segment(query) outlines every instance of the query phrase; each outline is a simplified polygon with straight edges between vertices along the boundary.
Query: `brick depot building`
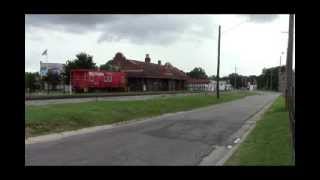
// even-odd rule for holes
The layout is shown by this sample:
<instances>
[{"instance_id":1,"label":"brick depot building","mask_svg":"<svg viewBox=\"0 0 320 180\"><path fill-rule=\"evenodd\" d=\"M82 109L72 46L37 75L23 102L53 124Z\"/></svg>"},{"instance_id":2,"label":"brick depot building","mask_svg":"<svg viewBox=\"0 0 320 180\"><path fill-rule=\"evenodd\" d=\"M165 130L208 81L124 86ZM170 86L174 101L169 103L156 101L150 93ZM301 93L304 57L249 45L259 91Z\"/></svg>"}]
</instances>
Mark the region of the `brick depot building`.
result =
<instances>
[{"instance_id":1,"label":"brick depot building","mask_svg":"<svg viewBox=\"0 0 320 180\"><path fill-rule=\"evenodd\" d=\"M168 63L162 65L160 59L157 64L152 63L148 53L145 58L145 61L141 61L128 59L121 53L119 51L115 56L111 62L111 65L119 70L119 71L127 73L128 87L128 91L163 91L186 90L186 84L187 76L184 72L180 70Z\"/></svg>"}]
</instances>

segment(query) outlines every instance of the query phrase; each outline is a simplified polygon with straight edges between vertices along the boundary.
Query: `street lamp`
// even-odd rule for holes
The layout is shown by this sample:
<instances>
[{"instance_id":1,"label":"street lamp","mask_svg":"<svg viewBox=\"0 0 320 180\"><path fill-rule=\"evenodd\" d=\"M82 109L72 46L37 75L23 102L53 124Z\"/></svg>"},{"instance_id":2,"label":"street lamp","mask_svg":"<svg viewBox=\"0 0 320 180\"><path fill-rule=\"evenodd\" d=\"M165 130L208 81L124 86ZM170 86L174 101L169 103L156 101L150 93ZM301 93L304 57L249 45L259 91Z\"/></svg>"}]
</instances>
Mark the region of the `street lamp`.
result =
<instances>
[{"instance_id":1,"label":"street lamp","mask_svg":"<svg viewBox=\"0 0 320 180\"><path fill-rule=\"evenodd\" d=\"M280 68L281 66L281 60L282 56L284 53L282 50L280 57Z\"/></svg>"}]
</instances>

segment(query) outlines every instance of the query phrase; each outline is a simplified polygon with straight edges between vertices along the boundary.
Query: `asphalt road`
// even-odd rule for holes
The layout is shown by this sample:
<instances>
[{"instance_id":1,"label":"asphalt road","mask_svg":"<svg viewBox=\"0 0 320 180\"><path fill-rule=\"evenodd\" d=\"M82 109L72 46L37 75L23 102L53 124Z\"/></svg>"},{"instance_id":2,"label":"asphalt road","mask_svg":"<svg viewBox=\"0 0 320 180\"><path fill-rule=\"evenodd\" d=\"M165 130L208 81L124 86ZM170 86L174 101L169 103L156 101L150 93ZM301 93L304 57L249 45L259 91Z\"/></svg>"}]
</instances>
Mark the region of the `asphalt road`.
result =
<instances>
[{"instance_id":1,"label":"asphalt road","mask_svg":"<svg viewBox=\"0 0 320 180\"><path fill-rule=\"evenodd\" d=\"M239 129L246 121L251 116L267 104L275 100L278 94L272 93L265 93L260 95L251 96L238 100L192 111L163 116L138 123L129 124L110 129L80 135L76 135L53 141L26 145L25 152L25 159L26 165L198 165L204 157L214 150L214 146L224 146L228 145L229 137Z\"/></svg>"}]
</instances>

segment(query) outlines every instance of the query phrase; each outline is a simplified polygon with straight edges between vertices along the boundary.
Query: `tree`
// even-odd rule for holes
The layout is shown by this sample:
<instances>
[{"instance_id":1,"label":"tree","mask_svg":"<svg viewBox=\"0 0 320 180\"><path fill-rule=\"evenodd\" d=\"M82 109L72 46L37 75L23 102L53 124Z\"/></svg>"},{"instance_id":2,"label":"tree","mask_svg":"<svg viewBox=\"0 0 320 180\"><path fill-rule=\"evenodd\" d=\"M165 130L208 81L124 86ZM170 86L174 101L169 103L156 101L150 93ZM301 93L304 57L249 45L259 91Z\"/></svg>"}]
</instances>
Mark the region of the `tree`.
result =
<instances>
[{"instance_id":1,"label":"tree","mask_svg":"<svg viewBox=\"0 0 320 180\"><path fill-rule=\"evenodd\" d=\"M278 91L279 83L279 73L280 67L276 67L274 68L270 68L268 69L264 68L262 74L257 77L257 81L258 89L264 89L269 90ZM272 84L272 85L270 84L271 82Z\"/></svg>"},{"instance_id":2,"label":"tree","mask_svg":"<svg viewBox=\"0 0 320 180\"><path fill-rule=\"evenodd\" d=\"M241 88L243 84L242 83L242 77L244 77L240 75L235 73L231 73L230 75L229 73L228 79L230 80L230 84L235 88Z\"/></svg>"},{"instance_id":3,"label":"tree","mask_svg":"<svg viewBox=\"0 0 320 180\"><path fill-rule=\"evenodd\" d=\"M216 76L214 75L211 76L207 79L212 80L216 80Z\"/></svg>"},{"instance_id":4,"label":"tree","mask_svg":"<svg viewBox=\"0 0 320 180\"><path fill-rule=\"evenodd\" d=\"M112 60L109 60L109 61L102 65L100 65L100 69L108 71L116 71L119 69L111 64Z\"/></svg>"},{"instance_id":5,"label":"tree","mask_svg":"<svg viewBox=\"0 0 320 180\"><path fill-rule=\"evenodd\" d=\"M66 84L69 84L70 80L70 73L72 69L94 69L96 68L96 64L93 61L93 56L91 56L85 53L80 53L76 55L76 59L72 60L74 61L69 60L67 61L65 67L64 65L64 69L63 78Z\"/></svg>"},{"instance_id":6,"label":"tree","mask_svg":"<svg viewBox=\"0 0 320 180\"><path fill-rule=\"evenodd\" d=\"M29 72L25 72L25 87L29 92L33 92L41 87L40 76L38 72L33 73Z\"/></svg>"},{"instance_id":7,"label":"tree","mask_svg":"<svg viewBox=\"0 0 320 180\"><path fill-rule=\"evenodd\" d=\"M225 81L227 81L229 84L229 77L227 76L223 76L225 77L221 77L220 80Z\"/></svg>"},{"instance_id":8,"label":"tree","mask_svg":"<svg viewBox=\"0 0 320 180\"><path fill-rule=\"evenodd\" d=\"M201 68L201 67L197 67L195 68L191 71L188 73L186 74L189 76L193 78L205 79L208 78L208 77L205 72L204 69Z\"/></svg>"},{"instance_id":9,"label":"tree","mask_svg":"<svg viewBox=\"0 0 320 180\"><path fill-rule=\"evenodd\" d=\"M47 76L44 77L44 81L46 81L48 85L51 85L53 91L54 90L55 90L57 85L61 82L62 78L62 76L60 74L50 71L49 70ZM49 87L48 88L49 90Z\"/></svg>"}]
</instances>

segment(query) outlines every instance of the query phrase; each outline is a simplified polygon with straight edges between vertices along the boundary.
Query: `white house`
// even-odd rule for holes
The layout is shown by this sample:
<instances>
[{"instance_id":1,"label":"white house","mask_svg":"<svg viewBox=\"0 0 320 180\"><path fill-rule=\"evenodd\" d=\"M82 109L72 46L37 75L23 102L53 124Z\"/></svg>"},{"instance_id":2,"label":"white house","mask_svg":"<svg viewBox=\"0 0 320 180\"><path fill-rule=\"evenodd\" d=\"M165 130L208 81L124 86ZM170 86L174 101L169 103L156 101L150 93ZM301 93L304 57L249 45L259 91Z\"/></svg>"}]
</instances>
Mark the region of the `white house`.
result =
<instances>
[{"instance_id":1,"label":"white house","mask_svg":"<svg viewBox=\"0 0 320 180\"><path fill-rule=\"evenodd\" d=\"M232 88L231 84L229 84L225 81L219 81L219 90L222 91L227 91L232 89ZM213 80L210 80L210 82L208 86L208 91L216 91L216 88L217 82Z\"/></svg>"},{"instance_id":2,"label":"white house","mask_svg":"<svg viewBox=\"0 0 320 180\"><path fill-rule=\"evenodd\" d=\"M187 81L187 86L188 90L193 91L207 91L207 90L209 86L210 81L207 79L197 79L189 78Z\"/></svg>"},{"instance_id":3,"label":"white house","mask_svg":"<svg viewBox=\"0 0 320 180\"><path fill-rule=\"evenodd\" d=\"M248 81L248 86L247 86L250 91L256 90L257 89L257 85L256 84L252 84L249 82Z\"/></svg>"},{"instance_id":4,"label":"white house","mask_svg":"<svg viewBox=\"0 0 320 180\"><path fill-rule=\"evenodd\" d=\"M187 83L188 90L193 91L209 91L213 92L216 91L216 81L212 80L204 79L189 79L188 78ZM219 81L219 90L222 91L227 91L232 89L231 86L232 88L231 84L229 84L225 81Z\"/></svg>"}]
</instances>

